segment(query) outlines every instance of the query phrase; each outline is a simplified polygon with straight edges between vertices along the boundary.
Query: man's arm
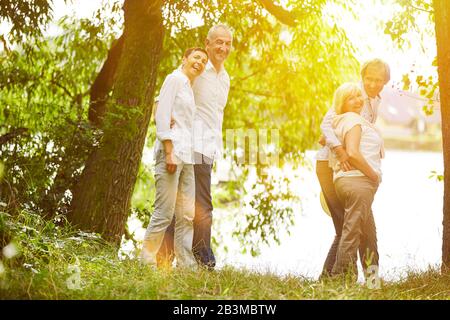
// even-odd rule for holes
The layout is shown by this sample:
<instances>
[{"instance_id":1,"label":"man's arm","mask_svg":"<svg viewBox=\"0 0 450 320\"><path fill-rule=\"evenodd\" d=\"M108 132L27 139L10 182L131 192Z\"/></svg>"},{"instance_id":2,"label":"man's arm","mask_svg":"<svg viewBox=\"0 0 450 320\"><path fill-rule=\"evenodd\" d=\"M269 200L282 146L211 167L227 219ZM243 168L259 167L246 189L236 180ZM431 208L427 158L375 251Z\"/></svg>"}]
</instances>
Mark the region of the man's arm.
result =
<instances>
[{"instance_id":1,"label":"man's arm","mask_svg":"<svg viewBox=\"0 0 450 320\"><path fill-rule=\"evenodd\" d=\"M352 167L348 161L349 157L345 149L340 141L337 137L332 127L332 123L333 119L336 115L335 109L331 108L327 113L324 118L320 126L325 141L325 145L329 147L332 152L334 152L337 158L341 165L341 169L344 171L348 171L352 169Z\"/></svg>"},{"instance_id":2,"label":"man's arm","mask_svg":"<svg viewBox=\"0 0 450 320\"><path fill-rule=\"evenodd\" d=\"M342 144L337 137L332 127L332 123L333 119L336 115L335 109L331 108L326 114L324 117L322 122L320 126L321 130L322 133L325 138L326 147L327 146L331 149L338 146L342 146Z\"/></svg>"}]
</instances>

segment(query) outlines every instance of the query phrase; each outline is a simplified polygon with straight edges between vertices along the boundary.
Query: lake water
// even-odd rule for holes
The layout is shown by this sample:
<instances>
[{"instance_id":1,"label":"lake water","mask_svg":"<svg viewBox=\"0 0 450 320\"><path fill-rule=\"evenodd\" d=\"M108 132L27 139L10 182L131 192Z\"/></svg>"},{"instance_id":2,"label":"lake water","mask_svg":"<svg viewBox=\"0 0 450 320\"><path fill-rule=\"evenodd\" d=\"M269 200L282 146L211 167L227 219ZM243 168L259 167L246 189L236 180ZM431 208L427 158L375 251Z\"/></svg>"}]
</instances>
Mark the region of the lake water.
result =
<instances>
[{"instance_id":1,"label":"lake water","mask_svg":"<svg viewBox=\"0 0 450 320\"><path fill-rule=\"evenodd\" d=\"M373 209L377 230L380 259L380 276L387 280L399 279L409 270L425 270L430 266L437 266L441 261L443 202L443 182L439 182L434 178L429 178L432 171L443 172L442 154L437 152L415 152L387 150L386 157L383 161L383 181L379 188L373 205ZM281 234L281 245L275 244L261 247L261 255L253 257L249 254L241 254L242 245L231 237L234 224L220 224L220 232L225 235L222 241L228 248L228 252L218 249L218 267L229 265L263 271L268 271L281 275L292 274L317 279L322 269L323 263L334 236L334 229L331 218L323 212L319 200L320 188L314 170L300 169L299 176L295 182L297 194L301 196L302 201L295 210L295 225L291 230L291 234ZM230 215L239 214L239 210L215 210L217 220L230 220ZM313 164L315 151L307 152L307 157Z\"/></svg>"},{"instance_id":2,"label":"lake water","mask_svg":"<svg viewBox=\"0 0 450 320\"><path fill-rule=\"evenodd\" d=\"M443 172L442 152L419 152L388 150L382 164L383 180L377 192L373 206L373 211L377 228L378 243L380 258L380 276L387 280L398 280L410 270L416 271L425 270L430 266L438 266L441 260L443 205L443 183L429 177L432 171ZM280 231L281 244L265 245L261 247L261 254L255 258L248 254L242 254L242 245L231 236L236 224L236 218L240 213L240 209L214 209L214 219L213 234L220 234L220 243L216 250L217 268L227 265L283 275L289 274L313 279L317 279L321 272L324 260L334 237L334 229L331 218L323 212L319 201L320 189L313 166L315 151L309 151L305 155L311 164L310 169L300 168L296 172L292 190L303 200L294 207L295 217L295 224L291 229L290 235L285 231ZM130 231L134 232L136 239L142 240L145 232L140 222L135 219L129 222ZM123 246L124 252L132 250L132 245L130 241Z\"/></svg>"}]
</instances>

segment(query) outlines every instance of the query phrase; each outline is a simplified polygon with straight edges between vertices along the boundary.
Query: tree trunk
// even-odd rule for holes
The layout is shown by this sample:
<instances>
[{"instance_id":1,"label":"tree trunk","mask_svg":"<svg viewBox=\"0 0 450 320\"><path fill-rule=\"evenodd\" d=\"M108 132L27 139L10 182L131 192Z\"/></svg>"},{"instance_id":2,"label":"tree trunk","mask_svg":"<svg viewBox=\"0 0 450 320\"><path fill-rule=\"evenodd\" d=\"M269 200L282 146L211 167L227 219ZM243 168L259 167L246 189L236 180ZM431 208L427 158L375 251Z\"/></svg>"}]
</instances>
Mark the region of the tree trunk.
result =
<instances>
[{"instance_id":1,"label":"tree trunk","mask_svg":"<svg viewBox=\"0 0 450 320\"><path fill-rule=\"evenodd\" d=\"M114 42L109 50L108 55L90 90L90 97L89 118L90 122L98 127L101 127L103 117L106 111L106 105L108 98L108 96L112 89L116 75L117 67L119 63L123 48L124 36L122 35L119 39Z\"/></svg>"},{"instance_id":2,"label":"tree trunk","mask_svg":"<svg viewBox=\"0 0 450 320\"><path fill-rule=\"evenodd\" d=\"M443 148L444 166L444 193L443 224L442 268L448 271L450 267L450 45L449 41L450 37L450 2L447 0L434 0L433 2L436 26L435 24L437 42L438 62L439 84L442 125Z\"/></svg>"},{"instance_id":3,"label":"tree trunk","mask_svg":"<svg viewBox=\"0 0 450 320\"><path fill-rule=\"evenodd\" d=\"M125 25L123 37L123 47L115 77L112 98L108 101L102 127L104 133L101 144L89 157L79 181L73 192L73 198L68 218L73 225L87 231L100 233L105 239L114 243L119 243L124 232L132 195L138 171L150 118L160 56L162 48L163 32L161 7L163 0L126 0L124 4Z\"/></svg>"}]
</instances>

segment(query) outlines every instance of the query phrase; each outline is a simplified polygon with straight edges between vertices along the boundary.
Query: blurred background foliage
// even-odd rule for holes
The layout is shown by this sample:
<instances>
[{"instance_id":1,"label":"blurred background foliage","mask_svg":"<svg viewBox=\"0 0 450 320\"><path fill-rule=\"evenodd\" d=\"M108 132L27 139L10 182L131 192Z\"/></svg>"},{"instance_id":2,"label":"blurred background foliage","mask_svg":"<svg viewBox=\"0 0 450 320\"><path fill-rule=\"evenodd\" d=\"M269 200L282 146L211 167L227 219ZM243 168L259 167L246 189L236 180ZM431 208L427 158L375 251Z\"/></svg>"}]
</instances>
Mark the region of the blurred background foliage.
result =
<instances>
[{"instance_id":1,"label":"blurred background foliage","mask_svg":"<svg viewBox=\"0 0 450 320\"><path fill-rule=\"evenodd\" d=\"M411 32L415 33L418 38L414 40L419 42L422 51L426 50L424 36L430 36L435 37L433 0L396 0L399 10L385 26L384 33L390 36L393 42L400 48L411 47ZM403 87L402 89L407 91L413 89L420 93L420 95L429 100L423 108L424 113L431 116L435 111L436 101L439 101L439 86L438 79L428 75L423 75L420 70L411 70L410 73L404 74L402 79ZM430 63L436 70L437 75L437 55Z\"/></svg>"}]
</instances>

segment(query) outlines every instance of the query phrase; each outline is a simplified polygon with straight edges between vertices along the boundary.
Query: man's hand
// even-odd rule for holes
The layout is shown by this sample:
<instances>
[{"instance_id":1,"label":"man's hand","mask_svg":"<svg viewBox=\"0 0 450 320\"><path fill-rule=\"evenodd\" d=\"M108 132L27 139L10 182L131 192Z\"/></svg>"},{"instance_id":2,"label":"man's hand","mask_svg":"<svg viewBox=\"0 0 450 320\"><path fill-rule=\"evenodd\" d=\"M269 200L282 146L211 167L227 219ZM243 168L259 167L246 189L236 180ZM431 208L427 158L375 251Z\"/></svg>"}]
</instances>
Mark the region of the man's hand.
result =
<instances>
[{"instance_id":1,"label":"man's hand","mask_svg":"<svg viewBox=\"0 0 450 320\"><path fill-rule=\"evenodd\" d=\"M173 159L173 154L171 151L170 153L166 153L165 160L166 164L166 168L169 174L173 174L176 170L177 169L177 165L175 163Z\"/></svg>"},{"instance_id":2,"label":"man's hand","mask_svg":"<svg viewBox=\"0 0 450 320\"><path fill-rule=\"evenodd\" d=\"M322 146L325 146L326 145L326 141L325 136L322 135L319 140L319 144Z\"/></svg>"},{"instance_id":3,"label":"man's hand","mask_svg":"<svg viewBox=\"0 0 450 320\"><path fill-rule=\"evenodd\" d=\"M174 118L171 117L170 129L172 129L174 127L175 123L175 122Z\"/></svg>"},{"instance_id":4,"label":"man's hand","mask_svg":"<svg viewBox=\"0 0 450 320\"><path fill-rule=\"evenodd\" d=\"M370 179L374 182L378 184L380 183L380 176L374 172L375 173L368 178Z\"/></svg>"},{"instance_id":5,"label":"man's hand","mask_svg":"<svg viewBox=\"0 0 450 320\"><path fill-rule=\"evenodd\" d=\"M346 151L343 146L336 146L338 147L334 147L332 150L335 154L337 158L340 163L341 170L345 172L353 169L348 160L349 160L349 157Z\"/></svg>"}]
</instances>

